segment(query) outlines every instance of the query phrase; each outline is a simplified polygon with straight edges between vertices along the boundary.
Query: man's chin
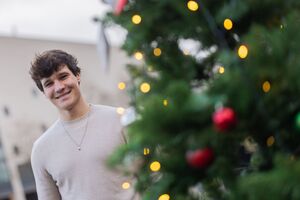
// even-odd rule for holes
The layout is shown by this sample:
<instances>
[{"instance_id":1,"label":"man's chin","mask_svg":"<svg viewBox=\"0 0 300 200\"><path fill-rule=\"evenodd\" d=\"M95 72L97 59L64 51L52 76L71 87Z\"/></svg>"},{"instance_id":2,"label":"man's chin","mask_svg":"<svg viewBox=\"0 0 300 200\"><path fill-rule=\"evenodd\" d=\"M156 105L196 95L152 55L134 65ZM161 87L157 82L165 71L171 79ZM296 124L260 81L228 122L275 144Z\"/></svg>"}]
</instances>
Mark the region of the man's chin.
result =
<instances>
[{"instance_id":1,"label":"man's chin","mask_svg":"<svg viewBox=\"0 0 300 200\"><path fill-rule=\"evenodd\" d=\"M61 103L55 103L54 105L60 110L71 110L73 106L73 104L69 102L65 102Z\"/></svg>"}]
</instances>

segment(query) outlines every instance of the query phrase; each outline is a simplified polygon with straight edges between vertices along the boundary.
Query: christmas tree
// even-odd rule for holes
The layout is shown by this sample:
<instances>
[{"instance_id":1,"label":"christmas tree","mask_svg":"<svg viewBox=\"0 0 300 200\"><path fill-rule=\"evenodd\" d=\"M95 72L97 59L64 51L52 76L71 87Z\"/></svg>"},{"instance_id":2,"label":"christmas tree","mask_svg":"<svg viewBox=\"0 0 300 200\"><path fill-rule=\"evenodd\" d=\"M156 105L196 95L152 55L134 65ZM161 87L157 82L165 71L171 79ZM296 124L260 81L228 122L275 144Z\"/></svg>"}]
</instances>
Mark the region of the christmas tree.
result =
<instances>
[{"instance_id":1,"label":"christmas tree","mask_svg":"<svg viewBox=\"0 0 300 200\"><path fill-rule=\"evenodd\" d=\"M159 0L133 0L125 1L119 0L114 13L107 14L106 24L119 24L128 31L123 49L129 54L143 61L141 65L127 65L131 76L130 92L131 104L135 109L136 118L127 128L129 143L118 149L110 159L110 165L120 166L125 173L136 176L134 187L143 199L148 200L158 199L162 200L175 199L181 200L204 199L281 199L300 199L300 162L298 158L300 151L300 70L300 60L298 56L300 49L300 1L296 0Z\"/></svg>"}]
</instances>

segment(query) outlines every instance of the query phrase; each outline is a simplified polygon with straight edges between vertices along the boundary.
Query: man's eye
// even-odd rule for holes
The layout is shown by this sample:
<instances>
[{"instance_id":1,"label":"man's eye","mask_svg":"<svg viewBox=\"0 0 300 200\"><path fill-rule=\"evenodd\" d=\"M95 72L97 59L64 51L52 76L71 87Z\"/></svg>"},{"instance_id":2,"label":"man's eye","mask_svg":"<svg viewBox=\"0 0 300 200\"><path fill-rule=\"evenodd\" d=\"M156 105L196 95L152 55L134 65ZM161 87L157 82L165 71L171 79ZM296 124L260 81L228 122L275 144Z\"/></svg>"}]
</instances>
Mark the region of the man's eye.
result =
<instances>
[{"instance_id":1,"label":"man's eye","mask_svg":"<svg viewBox=\"0 0 300 200\"><path fill-rule=\"evenodd\" d=\"M67 77L67 75L63 75L59 78L62 79L66 79Z\"/></svg>"},{"instance_id":2,"label":"man's eye","mask_svg":"<svg viewBox=\"0 0 300 200\"><path fill-rule=\"evenodd\" d=\"M51 81L50 83L47 83L43 86L48 87L52 85Z\"/></svg>"}]
</instances>

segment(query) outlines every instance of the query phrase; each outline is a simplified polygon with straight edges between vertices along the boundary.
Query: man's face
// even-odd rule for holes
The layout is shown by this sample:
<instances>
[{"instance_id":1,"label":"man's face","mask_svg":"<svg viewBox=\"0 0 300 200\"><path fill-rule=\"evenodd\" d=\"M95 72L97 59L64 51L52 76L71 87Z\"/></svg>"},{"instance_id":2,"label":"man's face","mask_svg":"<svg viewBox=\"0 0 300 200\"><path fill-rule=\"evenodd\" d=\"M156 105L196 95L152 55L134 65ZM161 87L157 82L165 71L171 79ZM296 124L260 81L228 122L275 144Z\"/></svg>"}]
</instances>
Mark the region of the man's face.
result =
<instances>
[{"instance_id":1,"label":"man's face","mask_svg":"<svg viewBox=\"0 0 300 200\"><path fill-rule=\"evenodd\" d=\"M60 68L49 77L41 79L41 81L44 91L45 96L60 110L69 110L73 108L79 101L81 97L81 95L79 87L80 75L75 76L66 65L62 65Z\"/></svg>"}]
</instances>

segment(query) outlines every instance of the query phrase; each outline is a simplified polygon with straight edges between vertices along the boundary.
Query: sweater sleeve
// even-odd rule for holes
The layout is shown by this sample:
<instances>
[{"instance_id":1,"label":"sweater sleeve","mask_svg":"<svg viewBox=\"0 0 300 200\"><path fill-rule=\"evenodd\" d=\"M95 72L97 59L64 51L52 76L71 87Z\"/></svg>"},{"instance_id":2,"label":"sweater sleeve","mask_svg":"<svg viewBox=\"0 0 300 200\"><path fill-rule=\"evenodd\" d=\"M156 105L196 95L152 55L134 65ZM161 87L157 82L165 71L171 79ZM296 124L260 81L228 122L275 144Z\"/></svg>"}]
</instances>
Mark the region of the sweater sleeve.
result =
<instances>
[{"instance_id":1,"label":"sweater sleeve","mask_svg":"<svg viewBox=\"0 0 300 200\"><path fill-rule=\"evenodd\" d=\"M41 160L46 158L45 156L44 158L38 153L40 153L36 146L34 144L31 156L31 163L34 176L36 185L36 189L38 197L39 200L61 200L61 197L55 182L51 176L47 171L43 165Z\"/></svg>"}]
</instances>

